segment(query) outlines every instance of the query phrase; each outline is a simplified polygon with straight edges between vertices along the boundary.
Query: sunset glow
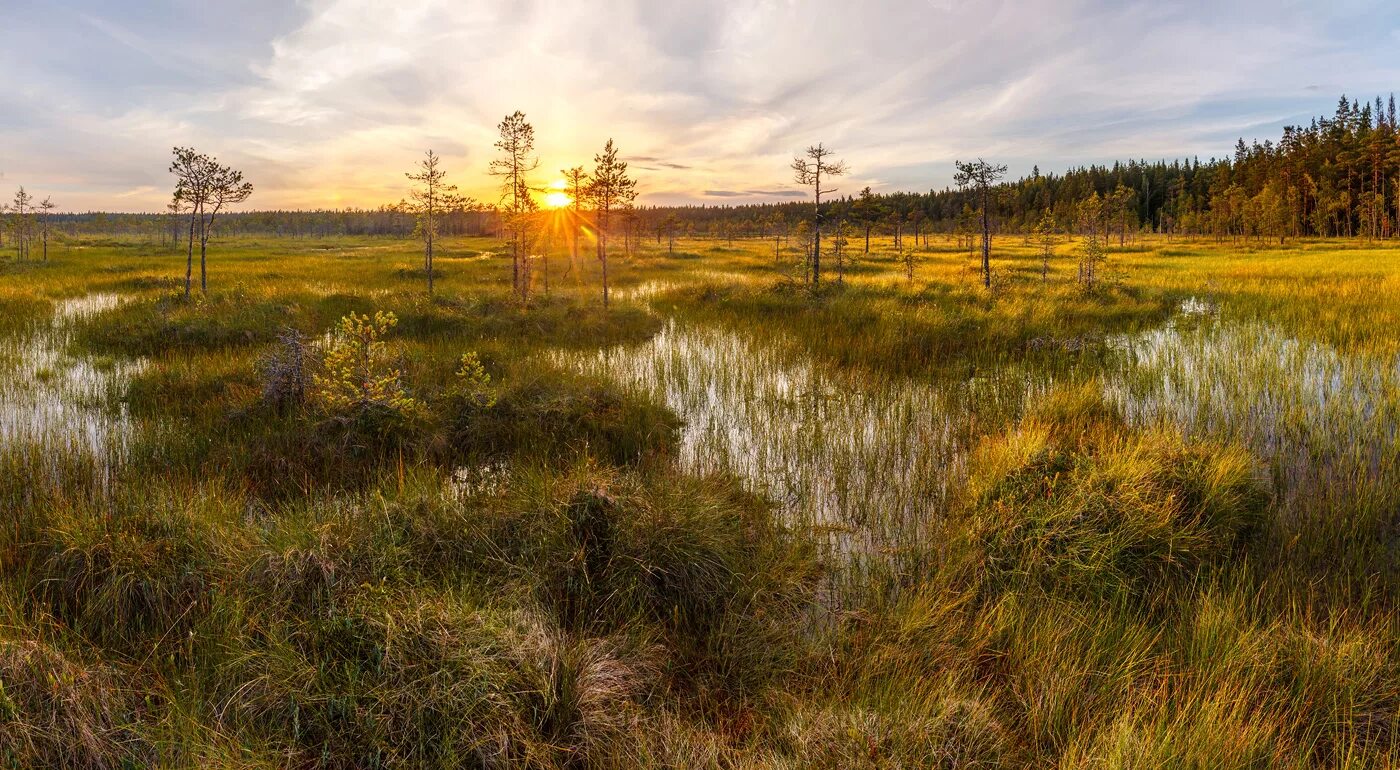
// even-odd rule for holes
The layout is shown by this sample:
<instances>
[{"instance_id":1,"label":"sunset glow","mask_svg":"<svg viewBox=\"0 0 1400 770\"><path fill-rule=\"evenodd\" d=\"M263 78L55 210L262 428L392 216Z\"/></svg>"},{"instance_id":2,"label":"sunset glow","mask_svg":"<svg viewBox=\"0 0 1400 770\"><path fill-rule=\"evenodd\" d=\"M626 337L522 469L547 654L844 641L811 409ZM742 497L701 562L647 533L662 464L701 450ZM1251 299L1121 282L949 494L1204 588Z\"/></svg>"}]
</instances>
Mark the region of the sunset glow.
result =
<instances>
[{"instance_id":1,"label":"sunset glow","mask_svg":"<svg viewBox=\"0 0 1400 770\"><path fill-rule=\"evenodd\" d=\"M996 156L1014 176L1136 156L1149 159L1218 155L1239 136L1277 137L1283 125L1307 121L1341 92L1389 93L1400 74L1394 53L1400 21L1393 5L1357 2L1292 4L1282 15L1260 0L1200 6L1036 0L1015 6L942 0L881 0L870 4L610 2L606 14L587 4L415 1L392 8L367 0L152 5L68 0L6 4L0 66L16 76L0 110L0 176L54 189L71 207L158 211L169 201L167 158L171 146L193 144L237 166L259 182L259 207L376 206L403 198L402 170L431 147L464 193L491 204L500 197L487 166L499 116L520 108L538 128L541 170L586 165L608 137L616 140L639 180L640 204L724 204L801 199L786 170L793 153L818 140L843 149L853 170L842 191L937 190L950 184L955 156ZM893 30L920 30L918 44L889 46ZM1240 34L1268 19L1267 34ZM609 40L606 58L594 48Z\"/></svg>"}]
</instances>

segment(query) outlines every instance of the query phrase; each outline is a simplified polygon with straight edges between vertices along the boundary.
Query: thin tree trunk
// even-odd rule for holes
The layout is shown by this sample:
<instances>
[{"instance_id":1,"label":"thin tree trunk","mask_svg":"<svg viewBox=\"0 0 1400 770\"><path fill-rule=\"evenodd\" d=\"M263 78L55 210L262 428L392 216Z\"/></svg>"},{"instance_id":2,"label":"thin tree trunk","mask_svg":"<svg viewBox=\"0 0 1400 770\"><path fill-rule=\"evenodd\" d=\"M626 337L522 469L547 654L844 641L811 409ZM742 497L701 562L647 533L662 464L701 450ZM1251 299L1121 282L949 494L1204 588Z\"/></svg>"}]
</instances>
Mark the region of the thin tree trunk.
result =
<instances>
[{"instance_id":1,"label":"thin tree trunk","mask_svg":"<svg viewBox=\"0 0 1400 770\"><path fill-rule=\"evenodd\" d=\"M990 229L987 193L984 190L982 205L982 227L983 231L982 258L983 275L985 288L991 288L990 272Z\"/></svg>"},{"instance_id":2,"label":"thin tree trunk","mask_svg":"<svg viewBox=\"0 0 1400 770\"><path fill-rule=\"evenodd\" d=\"M196 217L202 217L197 208L192 208L189 229L189 236L187 242L187 267L185 279L185 298L189 299L191 295L192 274L193 266L193 252L195 233L195 225Z\"/></svg>"},{"instance_id":3,"label":"thin tree trunk","mask_svg":"<svg viewBox=\"0 0 1400 770\"><path fill-rule=\"evenodd\" d=\"M599 257L601 261L602 273L603 303L605 310L609 307L610 298L609 293L609 279L606 242L607 238L601 226L598 230L599 252Z\"/></svg>"},{"instance_id":4,"label":"thin tree trunk","mask_svg":"<svg viewBox=\"0 0 1400 770\"><path fill-rule=\"evenodd\" d=\"M812 282L814 288L819 287L820 281L821 224L820 208L822 188L822 166L819 158L815 168L813 236L812 271Z\"/></svg>"}]
</instances>

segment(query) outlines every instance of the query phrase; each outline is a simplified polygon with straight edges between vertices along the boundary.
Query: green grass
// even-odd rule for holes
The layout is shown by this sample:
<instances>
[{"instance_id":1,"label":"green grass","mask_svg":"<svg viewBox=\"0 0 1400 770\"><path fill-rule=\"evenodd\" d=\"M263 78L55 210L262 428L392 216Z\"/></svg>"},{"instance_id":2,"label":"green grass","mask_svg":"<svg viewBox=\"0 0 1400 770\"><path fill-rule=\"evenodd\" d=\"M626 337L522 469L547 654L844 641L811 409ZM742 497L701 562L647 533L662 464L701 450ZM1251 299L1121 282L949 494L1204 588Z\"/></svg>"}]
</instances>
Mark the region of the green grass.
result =
<instances>
[{"instance_id":1,"label":"green grass","mask_svg":"<svg viewBox=\"0 0 1400 770\"><path fill-rule=\"evenodd\" d=\"M651 243L613 260L614 307L603 310L594 259L571 271L558 243L528 305L511 298L510 264L492 239L447 239L435 296L427 298L414 243L390 239L232 239L210 251L210 295L182 298L183 255L129 239L65 240L47 265L6 263L0 274L0 376L44 365L0 383L0 417L39 425L0 441L0 767L643 767L824 768L873 767L1400 767L1400 572L1393 512L1400 503L1398 249L1327 241L1256 247L1148 239L1109 255L1110 286L1090 296L1071 285L1077 244L1062 245L1043 283L1038 253L1011 235L994 247L995 289L980 289L971 256L947 240L916 251L913 280L886 239L815 294L791 283L767 241ZM317 345L344 314L395 312L377 367L415 406L371 403L340 411L320 397L267 399L289 328L310 341L307 375L319 375ZM461 380L462 354L476 352L490 385ZM96 293L122 299L66 303Z\"/></svg>"}]
</instances>

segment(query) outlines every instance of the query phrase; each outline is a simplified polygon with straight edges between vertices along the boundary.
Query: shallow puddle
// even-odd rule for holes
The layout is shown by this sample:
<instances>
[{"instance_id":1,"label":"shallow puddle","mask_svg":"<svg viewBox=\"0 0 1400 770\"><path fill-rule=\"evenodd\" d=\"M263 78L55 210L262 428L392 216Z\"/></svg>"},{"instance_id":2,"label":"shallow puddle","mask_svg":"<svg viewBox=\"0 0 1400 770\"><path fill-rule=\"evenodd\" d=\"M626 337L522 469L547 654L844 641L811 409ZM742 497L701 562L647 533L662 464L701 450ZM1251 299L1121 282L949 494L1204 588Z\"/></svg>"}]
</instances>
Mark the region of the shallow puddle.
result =
<instances>
[{"instance_id":1,"label":"shallow puddle","mask_svg":"<svg viewBox=\"0 0 1400 770\"><path fill-rule=\"evenodd\" d=\"M1184 303L1180 317L1161 329L1115 341L1125 360L1118 373L1108 378L1107 391L1134 424L1165 422L1192 434L1241 441L1269 465L1277 491L1292 506L1307 497L1346 493L1360 489L1393 489L1400 480L1400 358L1387 363L1340 353L1327 345L1297 340L1267 322L1216 319L1203 302Z\"/></svg>"},{"instance_id":2,"label":"shallow puddle","mask_svg":"<svg viewBox=\"0 0 1400 770\"><path fill-rule=\"evenodd\" d=\"M146 365L141 361L73 357L67 351L75 322L117 306L122 299L115 294L95 294L58 302L49 324L36 324L20 334L0 338L0 444L31 444L52 450L76 450L109 463L123 456L132 430L132 421L118 398L133 377ZM120 405L115 409L108 407L113 401Z\"/></svg>"},{"instance_id":3,"label":"shallow puddle","mask_svg":"<svg viewBox=\"0 0 1400 770\"><path fill-rule=\"evenodd\" d=\"M735 473L778 502L791 520L831 532L836 547L868 552L925 542L934 532L951 483L962 477L969 444L982 429L994 429L1049 389L1056 373L1011 364L976 379L921 380L858 375L813 361L782 336L672 320L651 341L592 353L556 352L554 362L657 396L684 420L679 459L686 471ZM1400 477L1400 361L1388 368L1290 338L1268 324L1219 320L1215 304L1191 299L1170 324L1150 332L1110 339L1117 353L1100 373L1106 392L1133 424L1170 423L1189 434L1241 441L1269 466L1286 505L1335 485L1376 489L1375 481ZM666 287L642 286L643 299Z\"/></svg>"},{"instance_id":4,"label":"shallow puddle","mask_svg":"<svg viewBox=\"0 0 1400 770\"><path fill-rule=\"evenodd\" d=\"M683 468L696 473L724 472L738 475L777 501L792 520L830 531L840 548L875 549L912 544L923 537L945 502L949 482L962 474L974 413L1015 414L1029 393L1044 389L1048 381L1008 370L1004 375L941 382L861 376L812 361L780 336L743 333L722 326L694 325L672 319L651 341L591 353L557 352L553 361L657 396L684 420L679 459Z\"/></svg>"}]
</instances>

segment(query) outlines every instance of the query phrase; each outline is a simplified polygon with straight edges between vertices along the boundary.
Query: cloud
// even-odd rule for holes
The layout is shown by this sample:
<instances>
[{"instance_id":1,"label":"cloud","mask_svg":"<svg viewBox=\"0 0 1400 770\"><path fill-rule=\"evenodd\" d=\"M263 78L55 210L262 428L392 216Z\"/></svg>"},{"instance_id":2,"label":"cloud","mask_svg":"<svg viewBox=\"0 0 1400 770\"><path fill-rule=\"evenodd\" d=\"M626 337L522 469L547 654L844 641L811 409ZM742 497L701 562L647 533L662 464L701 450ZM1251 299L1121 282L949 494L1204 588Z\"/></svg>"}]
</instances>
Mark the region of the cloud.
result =
<instances>
[{"instance_id":1,"label":"cloud","mask_svg":"<svg viewBox=\"0 0 1400 770\"><path fill-rule=\"evenodd\" d=\"M949 184L953 159L980 156L1006 161L1014 174L1124 158L1224 155L1242 131L1273 138L1282 124L1332 107L1334 88L1365 96L1400 80L1400 63L1392 54L1400 12L1384 2L1288 3L1283 13L1272 0L1159 4L1140 0L873 0L866 3L602 0L587 4L518 0L307 0L294 4L270 0L199 10L72 0L69 15L24 5L6 11L10 45L0 50L0 69L23 74L0 98L0 172L76 207L161 207L167 194L166 157L172 144L193 144L240 166L258 186L252 206L372 205L404 195L403 172L430 146L463 190L489 202L497 195L486 170L500 117L522 109L536 127L542 184L566 167L585 165L610 137L634 163L644 202L784 199L802 194L788 188L790 158L810 143L825 142L853 167L841 188L930 189Z\"/></svg>"},{"instance_id":2,"label":"cloud","mask_svg":"<svg viewBox=\"0 0 1400 770\"><path fill-rule=\"evenodd\" d=\"M707 197L736 198L806 198L808 193L798 190L750 190L738 191L732 190L706 190L701 194Z\"/></svg>"}]
</instances>

